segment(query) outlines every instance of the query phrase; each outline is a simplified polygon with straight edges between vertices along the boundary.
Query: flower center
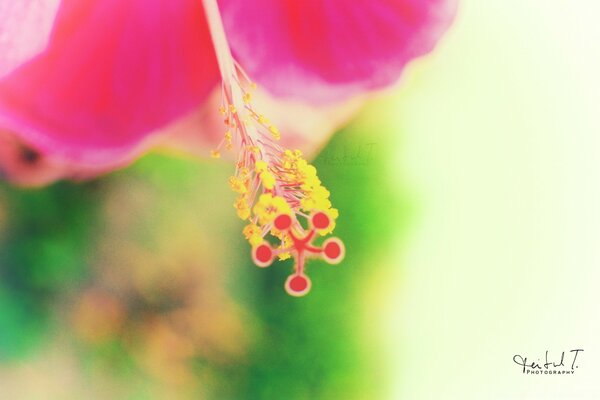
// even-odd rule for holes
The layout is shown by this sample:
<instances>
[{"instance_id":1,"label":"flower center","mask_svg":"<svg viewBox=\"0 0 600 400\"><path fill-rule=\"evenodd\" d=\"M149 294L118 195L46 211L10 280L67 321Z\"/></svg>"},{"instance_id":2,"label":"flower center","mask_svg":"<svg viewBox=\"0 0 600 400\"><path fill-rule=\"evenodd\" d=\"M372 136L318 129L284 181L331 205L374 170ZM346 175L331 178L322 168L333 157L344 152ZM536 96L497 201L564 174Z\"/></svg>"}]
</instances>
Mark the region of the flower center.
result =
<instances>
[{"instance_id":1,"label":"flower center","mask_svg":"<svg viewBox=\"0 0 600 400\"><path fill-rule=\"evenodd\" d=\"M333 231L338 213L329 200L329 191L322 185L315 168L306 161L299 150L285 149L278 144L281 136L280 130L252 106L252 92L256 86L232 57L226 38L216 0L203 0L204 7L222 79L222 102L220 109L225 124L225 133L219 145L211 153L213 157L220 157L222 149L230 150L236 147L238 151L235 174L228 180L232 190L240 195L233 204L240 218L249 221L243 232L253 247L253 259L258 266L268 266L276 255L285 260L292 255L296 258L295 272L286 283L286 291L295 296L305 295L310 289L310 280L304 275L304 264L307 256L318 256L329 262L339 262L343 257L343 244L338 238L327 239L339 247L339 252L332 248L325 250L312 246L311 241L316 232L323 235ZM280 242L278 249L273 249L267 239L267 235Z\"/></svg>"}]
</instances>

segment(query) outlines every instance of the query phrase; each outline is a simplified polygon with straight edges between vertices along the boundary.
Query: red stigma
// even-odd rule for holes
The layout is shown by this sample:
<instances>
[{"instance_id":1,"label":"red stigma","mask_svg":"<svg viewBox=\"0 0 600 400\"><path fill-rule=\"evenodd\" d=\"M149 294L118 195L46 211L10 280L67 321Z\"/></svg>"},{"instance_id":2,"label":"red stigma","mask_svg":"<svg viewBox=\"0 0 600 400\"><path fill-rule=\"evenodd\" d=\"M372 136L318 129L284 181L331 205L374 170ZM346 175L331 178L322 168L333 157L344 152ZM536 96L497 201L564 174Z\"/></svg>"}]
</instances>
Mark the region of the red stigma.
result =
<instances>
[{"instance_id":1,"label":"red stigma","mask_svg":"<svg viewBox=\"0 0 600 400\"><path fill-rule=\"evenodd\" d=\"M306 258L311 257L321 258L330 264L337 264L344 258L345 252L343 243L339 238L333 237L326 240L321 247L314 246L312 242L317 230L323 230L328 228L332 222L328 215L320 210L311 215L310 220L311 228L301 238L292 230L293 222L291 216L284 214L280 214L275 218L273 223L276 229L280 230L283 234L287 234L291 240L292 244L290 247L273 249L268 242L264 242L253 249L253 259L257 266L264 267L269 266L272 262L276 255L283 253L291 253L296 261L294 268L294 273L289 276L285 284L286 291L291 295L299 297L303 296L309 292L311 287L311 282L304 270Z\"/></svg>"}]
</instances>

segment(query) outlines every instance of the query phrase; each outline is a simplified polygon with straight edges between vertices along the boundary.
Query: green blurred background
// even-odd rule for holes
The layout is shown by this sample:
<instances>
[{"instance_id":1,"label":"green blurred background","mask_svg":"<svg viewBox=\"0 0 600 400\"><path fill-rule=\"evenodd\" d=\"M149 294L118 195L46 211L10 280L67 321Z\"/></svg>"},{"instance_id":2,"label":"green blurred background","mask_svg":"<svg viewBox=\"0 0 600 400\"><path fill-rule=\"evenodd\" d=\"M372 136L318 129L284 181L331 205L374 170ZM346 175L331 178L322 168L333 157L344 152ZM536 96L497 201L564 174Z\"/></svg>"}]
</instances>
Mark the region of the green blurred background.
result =
<instances>
[{"instance_id":1,"label":"green blurred background","mask_svg":"<svg viewBox=\"0 0 600 400\"><path fill-rule=\"evenodd\" d=\"M235 197L226 183L232 167L228 162L186 159L157 154L146 156L127 169L84 184L59 183L40 190L22 190L3 185L0 189L2 220L0 299L0 387L10 387L16 398L70 398L181 398L260 399L364 398L381 392L379 366L382 350L379 345L369 346L370 329L362 323L372 312L365 302L370 296L365 291L380 268L379 255L407 215L397 191L391 182L385 162L392 156L382 143L390 136L382 122L368 122L381 133L366 136L364 122L359 121L337 134L314 162L328 186L341 215L335 233L344 239L348 252L343 265L334 267L317 262L309 266L314 288L309 296L299 299L288 296L282 287L292 268L292 259L262 271L253 265L232 205ZM41 383L34 374L46 375ZM24 382L35 379L31 388Z\"/></svg>"},{"instance_id":2,"label":"green blurred background","mask_svg":"<svg viewBox=\"0 0 600 400\"><path fill-rule=\"evenodd\" d=\"M600 4L595 1L464 0L454 26L434 53L412 64L397 87L376 96L361 114L334 136L314 162L340 213L336 234L344 239L348 252L341 266L309 265L314 290L302 300L287 296L281 287L291 267L290 260L263 271L252 265L232 204L234 198L226 183L232 167L224 162L151 154L123 170L84 184L61 183L36 191L0 185L0 399L600 399L599 368L595 362L600 325L597 315L600 250L600 198L599 137ZM524 377L512 361L513 354L541 354L548 349L557 351L585 348L580 370L572 377Z\"/></svg>"}]
</instances>

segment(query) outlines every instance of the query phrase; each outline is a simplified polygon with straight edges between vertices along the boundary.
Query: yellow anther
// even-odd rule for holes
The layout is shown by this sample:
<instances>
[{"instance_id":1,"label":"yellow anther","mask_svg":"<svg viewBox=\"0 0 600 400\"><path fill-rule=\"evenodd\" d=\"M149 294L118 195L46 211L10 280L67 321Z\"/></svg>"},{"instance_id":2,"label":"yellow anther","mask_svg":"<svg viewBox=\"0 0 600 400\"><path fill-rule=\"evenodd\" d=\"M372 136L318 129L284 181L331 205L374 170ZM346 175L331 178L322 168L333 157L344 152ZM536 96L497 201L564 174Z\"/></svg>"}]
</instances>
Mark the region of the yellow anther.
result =
<instances>
[{"instance_id":1,"label":"yellow anther","mask_svg":"<svg viewBox=\"0 0 600 400\"><path fill-rule=\"evenodd\" d=\"M211 150L211 157L214 158L220 158L220 156L221 156L219 151L217 150Z\"/></svg>"},{"instance_id":2,"label":"yellow anther","mask_svg":"<svg viewBox=\"0 0 600 400\"><path fill-rule=\"evenodd\" d=\"M261 160L260 160L255 163L255 170L257 173L261 173L267 171L267 164L265 161Z\"/></svg>"},{"instance_id":3,"label":"yellow anther","mask_svg":"<svg viewBox=\"0 0 600 400\"><path fill-rule=\"evenodd\" d=\"M240 167L238 172L240 179L246 179L248 176L250 172L248 168L244 166L243 166L241 167Z\"/></svg>"},{"instance_id":4,"label":"yellow anther","mask_svg":"<svg viewBox=\"0 0 600 400\"><path fill-rule=\"evenodd\" d=\"M231 176L228 181L228 182L230 186L233 191L242 194L244 194L248 192L248 182L245 178L240 178L236 176Z\"/></svg>"},{"instance_id":5,"label":"yellow anther","mask_svg":"<svg viewBox=\"0 0 600 400\"><path fill-rule=\"evenodd\" d=\"M279 131L278 128L272 125L270 125L269 128L269 130L274 138L277 140L279 140L281 136Z\"/></svg>"},{"instance_id":6,"label":"yellow anther","mask_svg":"<svg viewBox=\"0 0 600 400\"><path fill-rule=\"evenodd\" d=\"M292 247L293 243L293 242L289 236L285 234L283 234L279 237L282 239L280 246L278 247L283 250ZM285 260L290 258L291 256L290 252L283 252L278 255L280 261L281 260Z\"/></svg>"},{"instance_id":7,"label":"yellow anther","mask_svg":"<svg viewBox=\"0 0 600 400\"><path fill-rule=\"evenodd\" d=\"M279 196L274 196L269 193L263 193L259 198L253 209L254 214L258 217L258 220L261 225L264 225L272 222L275 217L281 214L291 215L292 213L290 206L285 199Z\"/></svg>"},{"instance_id":8,"label":"yellow anther","mask_svg":"<svg viewBox=\"0 0 600 400\"><path fill-rule=\"evenodd\" d=\"M273 189L274 186L276 181L274 177L270 172L266 171L265 171L260 174L260 178L263 185L265 189L269 190Z\"/></svg>"},{"instance_id":9,"label":"yellow anther","mask_svg":"<svg viewBox=\"0 0 600 400\"><path fill-rule=\"evenodd\" d=\"M249 241L252 246L256 246L260 244L263 240L261 228L259 228L256 224L252 223L248 225L243 229L243 233L246 239Z\"/></svg>"},{"instance_id":10,"label":"yellow anther","mask_svg":"<svg viewBox=\"0 0 600 400\"><path fill-rule=\"evenodd\" d=\"M243 220L245 220L249 218L251 213L250 214L250 209L245 197L245 196L241 195L238 199L237 198L234 204L234 208L236 208L238 216Z\"/></svg>"},{"instance_id":11,"label":"yellow anther","mask_svg":"<svg viewBox=\"0 0 600 400\"><path fill-rule=\"evenodd\" d=\"M273 189L276 181L275 178L268 169L268 166L266 162L262 160L260 160L255 163L255 170L260 177L262 183L265 189L269 190Z\"/></svg>"}]
</instances>

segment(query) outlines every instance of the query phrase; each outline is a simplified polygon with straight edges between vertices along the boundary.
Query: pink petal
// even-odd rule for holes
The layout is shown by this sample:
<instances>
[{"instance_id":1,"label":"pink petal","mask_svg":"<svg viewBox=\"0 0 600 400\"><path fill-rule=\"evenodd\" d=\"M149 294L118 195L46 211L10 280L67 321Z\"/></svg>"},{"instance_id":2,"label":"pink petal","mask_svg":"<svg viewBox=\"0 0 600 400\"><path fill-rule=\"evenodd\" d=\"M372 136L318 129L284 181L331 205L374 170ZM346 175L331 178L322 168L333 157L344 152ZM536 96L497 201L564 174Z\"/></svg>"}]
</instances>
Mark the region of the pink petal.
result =
<instances>
[{"instance_id":1,"label":"pink petal","mask_svg":"<svg viewBox=\"0 0 600 400\"><path fill-rule=\"evenodd\" d=\"M46 46L59 4L59 0L0 0L0 52L0 77L6 74L26 60L40 52Z\"/></svg>"},{"instance_id":2,"label":"pink petal","mask_svg":"<svg viewBox=\"0 0 600 400\"><path fill-rule=\"evenodd\" d=\"M218 72L200 0L167 1L155 0L99 0L95 1L63 0L57 14L55 26L45 51L0 79L0 128L18 134L22 140L52 158L88 166L94 169L129 159L132 152L152 140L150 136L168 123L190 112L203 100L218 81Z\"/></svg>"},{"instance_id":3,"label":"pink petal","mask_svg":"<svg viewBox=\"0 0 600 400\"><path fill-rule=\"evenodd\" d=\"M54 156L41 154L24 143L13 133L0 130L0 176L18 185L32 187L45 185L60 179L81 180L90 178L124 166L150 147L154 147L201 157L208 157L211 149L216 147L223 137L225 129L222 116L218 110L221 103L221 90L217 87L200 107L154 134L152 141L147 141L124 159L98 165L84 165ZM273 98L259 88L253 92L253 104L259 110L264 110L272 122L283 132L280 145L292 149L301 149L309 160L322 147L333 133L347 122L364 105L365 97L356 97L348 101L317 107L295 101L283 101ZM223 150L223 157L234 160L237 154L234 149L230 151Z\"/></svg>"},{"instance_id":4,"label":"pink petal","mask_svg":"<svg viewBox=\"0 0 600 400\"><path fill-rule=\"evenodd\" d=\"M23 144L14 134L0 130L0 177L8 180L17 185L31 187L42 186L53 182L59 179L68 178L74 180L80 180L89 178L105 172L107 167L102 168L77 165L73 165L66 161L45 156L28 146Z\"/></svg>"},{"instance_id":5,"label":"pink petal","mask_svg":"<svg viewBox=\"0 0 600 400\"><path fill-rule=\"evenodd\" d=\"M223 0L220 4L229 41L235 56L251 77L271 91L274 95L299 98L318 103L340 99L368 90L379 88L397 81L407 61L430 51L448 26L454 16L455 0L259 0L250 1Z\"/></svg>"}]
</instances>

